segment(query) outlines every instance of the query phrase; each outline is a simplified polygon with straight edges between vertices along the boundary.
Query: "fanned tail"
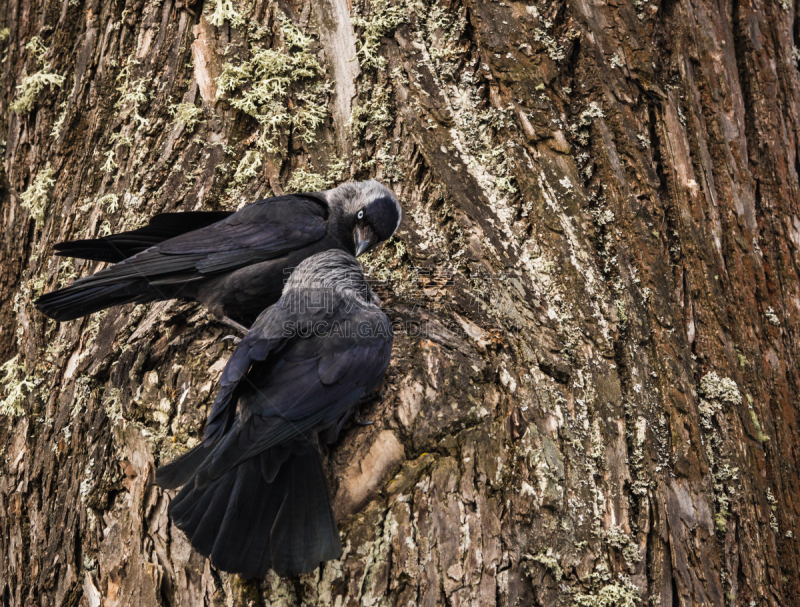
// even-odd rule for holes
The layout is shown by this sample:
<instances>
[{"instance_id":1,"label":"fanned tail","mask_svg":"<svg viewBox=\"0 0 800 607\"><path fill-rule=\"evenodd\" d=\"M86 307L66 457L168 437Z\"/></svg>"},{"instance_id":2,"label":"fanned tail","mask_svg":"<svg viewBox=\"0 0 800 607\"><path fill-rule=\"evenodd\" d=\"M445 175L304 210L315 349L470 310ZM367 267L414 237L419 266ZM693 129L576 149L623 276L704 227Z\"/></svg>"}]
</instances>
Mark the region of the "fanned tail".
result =
<instances>
[{"instance_id":1,"label":"fanned tail","mask_svg":"<svg viewBox=\"0 0 800 607\"><path fill-rule=\"evenodd\" d=\"M263 577L270 567L283 577L312 572L322 562L340 557L342 548L319 453L314 446L297 442L272 448L246 461L215 479L196 473L205 466L200 462L202 449L206 449L204 456L213 456L213 445L198 447L157 472L157 482L163 486L171 486L190 474L187 483L171 503L169 509L174 522L188 537L196 550L209 558L218 569L251 577ZM205 478L206 483L198 483L198 476Z\"/></svg>"}]
</instances>

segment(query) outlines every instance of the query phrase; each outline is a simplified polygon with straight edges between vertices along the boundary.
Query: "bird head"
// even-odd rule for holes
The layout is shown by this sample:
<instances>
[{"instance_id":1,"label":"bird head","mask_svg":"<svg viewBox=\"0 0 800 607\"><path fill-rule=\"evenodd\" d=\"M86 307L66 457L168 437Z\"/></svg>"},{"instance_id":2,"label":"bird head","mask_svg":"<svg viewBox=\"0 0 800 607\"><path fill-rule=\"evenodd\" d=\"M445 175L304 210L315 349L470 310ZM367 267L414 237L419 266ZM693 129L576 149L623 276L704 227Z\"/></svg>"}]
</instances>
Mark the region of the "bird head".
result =
<instances>
[{"instance_id":1,"label":"bird head","mask_svg":"<svg viewBox=\"0 0 800 607\"><path fill-rule=\"evenodd\" d=\"M360 182L352 182L344 184L326 193L330 205L337 212L343 244L347 246L352 245L352 252L357 256L369 250L390 238L399 226L402 218L401 208L397 200L390 190L375 180Z\"/></svg>"}]
</instances>

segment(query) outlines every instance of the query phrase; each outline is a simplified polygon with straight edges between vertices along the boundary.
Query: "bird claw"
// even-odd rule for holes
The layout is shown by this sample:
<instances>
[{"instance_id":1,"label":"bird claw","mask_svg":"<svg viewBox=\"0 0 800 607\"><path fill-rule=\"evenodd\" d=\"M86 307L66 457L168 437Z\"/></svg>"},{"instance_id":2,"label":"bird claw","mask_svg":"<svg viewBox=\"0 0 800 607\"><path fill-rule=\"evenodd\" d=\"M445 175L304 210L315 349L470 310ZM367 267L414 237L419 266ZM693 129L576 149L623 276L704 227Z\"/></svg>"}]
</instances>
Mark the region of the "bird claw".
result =
<instances>
[{"instance_id":1,"label":"bird claw","mask_svg":"<svg viewBox=\"0 0 800 607\"><path fill-rule=\"evenodd\" d=\"M355 418L354 423L359 426L364 427L370 426L374 424L376 422L373 420L366 420L359 418Z\"/></svg>"},{"instance_id":2,"label":"bird claw","mask_svg":"<svg viewBox=\"0 0 800 607\"><path fill-rule=\"evenodd\" d=\"M237 322L226 316L222 316L224 317L218 318L219 322L230 327L239 332L244 336L248 333L249 329L243 325ZM233 337L232 335L227 337Z\"/></svg>"},{"instance_id":3,"label":"bird claw","mask_svg":"<svg viewBox=\"0 0 800 607\"><path fill-rule=\"evenodd\" d=\"M223 336L222 341L229 340L233 343L234 346L238 345L242 340L242 338L234 335L228 335L224 337Z\"/></svg>"}]
</instances>

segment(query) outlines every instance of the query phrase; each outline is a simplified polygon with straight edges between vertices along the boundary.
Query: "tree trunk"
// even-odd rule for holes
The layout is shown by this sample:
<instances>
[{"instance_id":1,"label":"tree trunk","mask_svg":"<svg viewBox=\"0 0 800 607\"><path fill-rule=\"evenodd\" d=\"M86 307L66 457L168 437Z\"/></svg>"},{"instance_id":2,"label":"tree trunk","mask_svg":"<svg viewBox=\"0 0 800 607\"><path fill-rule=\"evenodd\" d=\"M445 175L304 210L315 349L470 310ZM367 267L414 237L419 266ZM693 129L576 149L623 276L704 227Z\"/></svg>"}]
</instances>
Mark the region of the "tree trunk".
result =
<instances>
[{"instance_id":1,"label":"tree trunk","mask_svg":"<svg viewBox=\"0 0 800 607\"><path fill-rule=\"evenodd\" d=\"M0 98L5 146L2 178L0 276L0 445L0 596L6 605L520 605L631 606L800 604L800 452L798 410L800 333L800 241L798 20L790 1L709 0L494 2L295 0L118 0L8 1L0 19L3 71ZM247 580L215 570L168 521L168 494L153 485L154 468L197 442L231 347L221 326L199 305L171 302L117 308L62 325L44 318L31 304L37 295L95 270L98 264L52 257L54 243L129 229L166 210L229 209L284 190L325 188L344 180L375 177L393 188L406 212L394 240L364 261L396 329L393 359L378 400L361 412L376 424L350 428L326 456L345 555L298 580Z\"/></svg>"}]
</instances>

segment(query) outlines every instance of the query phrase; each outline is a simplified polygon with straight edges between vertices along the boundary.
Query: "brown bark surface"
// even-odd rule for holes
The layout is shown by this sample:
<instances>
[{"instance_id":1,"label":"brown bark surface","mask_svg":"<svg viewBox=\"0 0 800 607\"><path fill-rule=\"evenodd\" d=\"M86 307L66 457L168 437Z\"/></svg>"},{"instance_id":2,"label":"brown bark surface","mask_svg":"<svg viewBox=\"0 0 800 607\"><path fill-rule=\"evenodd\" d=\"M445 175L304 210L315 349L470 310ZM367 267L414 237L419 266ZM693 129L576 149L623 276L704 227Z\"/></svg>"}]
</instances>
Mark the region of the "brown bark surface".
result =
<instances>
[{"instance_id":1,"label":"brown bark surface","mask_svg":"<svg viewBox=\"0 0 800 607\"><path fill-rule=\"evenodd\" d=\"M565 605L569 606L800 605L799 379L800 266L800 87L797 8L787 0L480 1L289 0L117 0L7 1L0 15L0 128L4 142L0 204L0 363L11 361L0 375L0 602L9 605ZM155 468L197 441L230 349L225 330L199 306L174 302L124 307L60 325L41 316L30 303L37 295L96 269L96 264L51 257L55 242L133 228L162 210L229 209L281 191L373 176L394 189L406 210L399 232L383 250L364 260L398 332L381 400L362 412L376 424L350 428L326 456L345 549L343 558L297 580L250 581L215 571L168 521L168 495L152 485ZM279 93L246 106L272 77L283 79ZM35 74L63 76L30 93ZM277 131L270 131L252 114L279 116Z\"/></svg>"}]
</instances>

